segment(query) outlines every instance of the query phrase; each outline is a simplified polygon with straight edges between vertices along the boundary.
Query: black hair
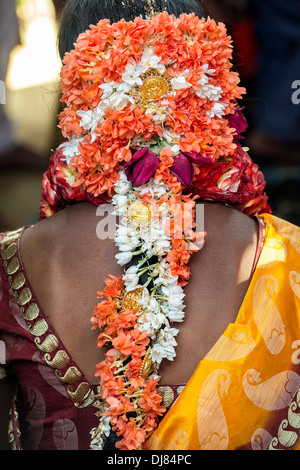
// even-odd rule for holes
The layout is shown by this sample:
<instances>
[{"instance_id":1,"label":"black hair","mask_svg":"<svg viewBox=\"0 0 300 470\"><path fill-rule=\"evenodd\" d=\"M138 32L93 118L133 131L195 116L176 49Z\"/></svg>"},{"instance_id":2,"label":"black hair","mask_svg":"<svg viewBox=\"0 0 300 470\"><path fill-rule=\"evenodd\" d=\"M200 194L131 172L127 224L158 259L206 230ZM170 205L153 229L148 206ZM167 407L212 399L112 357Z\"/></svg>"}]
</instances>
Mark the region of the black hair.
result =
<instances>
[{"instance_id":1,"label":"black hair","mask_svg":"<svg viewBox=\"0 0 300 470\"><path fill-rule=\"evenodd\" d=\"M100 20L105 18L110 19L112 23L118 22L123 18L127 21L133 20L138 16L146 17L149 11L149 1L155 12L165 11L178 17L183 13L194 13L200 18L204 16L203 10L200 4L201 0L104 0L68 0L60 17L59 40L58 48L61 59L69 51L73 48L79 34L87 30L89 26L97 24Z\"/></svg>"}]
</instances>

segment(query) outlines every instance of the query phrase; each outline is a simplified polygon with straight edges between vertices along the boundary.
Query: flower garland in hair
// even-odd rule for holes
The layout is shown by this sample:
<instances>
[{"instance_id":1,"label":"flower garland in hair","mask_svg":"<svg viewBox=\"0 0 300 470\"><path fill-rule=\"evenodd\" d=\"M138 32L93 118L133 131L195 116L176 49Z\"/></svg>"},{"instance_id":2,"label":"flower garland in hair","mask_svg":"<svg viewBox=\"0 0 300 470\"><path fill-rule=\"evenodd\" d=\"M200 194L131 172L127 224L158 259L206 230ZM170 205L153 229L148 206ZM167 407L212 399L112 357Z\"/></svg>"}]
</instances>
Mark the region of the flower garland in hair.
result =
<instances>
[{"instance_id":1,"label":"flower garland in hair","mask_svg":"<svg viewBox=\"0 0 300 470\"><path fill-rule=\"evenodd\" d=\"M232 45L224 24L184 14L177 18L164 12L146 20L139 17L129 22L122 20L114 24L104 19L79 36L74 49L65 56L62 71L62 97L65 107L59 117L62 134L66 139L52 156L49 168L44 177L40 217L44 218L77 201L87 200L97 205L110 201L121 219L114 239L120 251L116 258L124 268L124 276L110 275L92 317L93 327L100 329L98 347L109 346L105 361L97 366L97 374L100 378L99 426L92 430L92 448L102 448L112 428L119 438L118 449L140 449L164 412L157 389L161 360L174 360L177 330L171 324L183 320L183 289L190 277L188 262L192 253L196 252L204 241L204 233L196 233L195 198L226 203L251 216L270 211L264 191L265 183L263 176L239 142L247 125L237 102L245 91L239 84L238 74L231 69Z\"/></svg>"},{"instance_id":2,"label":"flower garland in hair","mask_svg":"<svg viewBox=\"0 0 300 470\"><path fill-rule=\"evenodd\" d=\"M101 397L106 399L106 411L100 416L100 426L92 431L92 448L103 448L103 431L108 430L108 421L114 432L123 438L115 445L121 449L133 450L140 447L155 428L165 409L161 404L162 399L157 390L159 367L163 359L172 361L175 356L176 336L179 331L171 326L172 322L182 322L184 317L183 292L182 286L186 284L190 274L186 265L191 254L198 250L204 241L204 234L195 232L194 212L195 208L195 201L182 195L177 181L173 182L178 188L176 195L167 184L154 178L137 188L131 185L123 171L115 188L115 194L112 201L116 212L120 217L120 223L117 229L115 241L120 251L116 258L120 264L126 266L124 275L118 277L111 275L105 280L106 286L104 291L99 293L99 298L106 297L95 308L92 321L100 330L98 347L111 346L104 361L97 365L96 376L100 376L101 390ZM178 212L182 215L179 225Z\"/></svg>"}]
</instances>

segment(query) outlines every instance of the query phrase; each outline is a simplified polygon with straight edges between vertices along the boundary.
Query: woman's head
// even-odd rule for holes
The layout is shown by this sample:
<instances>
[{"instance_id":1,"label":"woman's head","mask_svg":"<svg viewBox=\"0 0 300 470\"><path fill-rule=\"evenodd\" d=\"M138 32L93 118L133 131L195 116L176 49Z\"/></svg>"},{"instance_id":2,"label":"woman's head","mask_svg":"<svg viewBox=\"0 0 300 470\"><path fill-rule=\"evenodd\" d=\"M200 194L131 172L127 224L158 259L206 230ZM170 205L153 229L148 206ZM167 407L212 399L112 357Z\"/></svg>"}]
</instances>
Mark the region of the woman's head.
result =
<instances>
[{"instance_id":1,"label":"woman's head","mask_svg":"<svg viewBox=\"0 0 300 470\"><path fill-rule=\"evenodd\" d=\"M200 5L200 0L68 0L65 8L62 14L60 22L59 45L59 52L61 57L73 48L73 45L80 33L84 32L92 24L97 24L100 20L105 18L110 19L112 23L120 21L123 17L127 21L134 20L135 17L140 16L146 17L152 10L157 12L166 11L170 14L177 16L183 13L195 13L198 17L203 17L203 11Z\"/></svg>"}]
</instances>

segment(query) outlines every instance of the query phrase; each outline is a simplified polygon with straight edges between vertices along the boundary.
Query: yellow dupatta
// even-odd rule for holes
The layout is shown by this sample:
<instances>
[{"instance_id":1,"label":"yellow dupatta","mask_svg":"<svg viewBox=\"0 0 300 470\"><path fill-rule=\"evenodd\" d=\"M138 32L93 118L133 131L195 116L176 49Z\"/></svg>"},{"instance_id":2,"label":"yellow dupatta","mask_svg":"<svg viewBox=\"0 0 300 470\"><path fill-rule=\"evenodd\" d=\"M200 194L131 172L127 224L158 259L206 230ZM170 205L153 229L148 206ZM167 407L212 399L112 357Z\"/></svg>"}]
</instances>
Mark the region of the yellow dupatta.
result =
<instances>
[{"instance_id":1,"label":"yellow dupatta","mask_svg":"<svg viewBox=\"0 0 300 470\"><path fill-rule=\"evenodd\" d=\"M199 365L179 397L148 441L147 448L151 450L184 450L287 449L300 447L300 245L300 229L289 223L270 215L260 216L265 224L265 240L258 264L239 312L235 323L229 325L221 337Z\"/></svg>"}]
</instances>

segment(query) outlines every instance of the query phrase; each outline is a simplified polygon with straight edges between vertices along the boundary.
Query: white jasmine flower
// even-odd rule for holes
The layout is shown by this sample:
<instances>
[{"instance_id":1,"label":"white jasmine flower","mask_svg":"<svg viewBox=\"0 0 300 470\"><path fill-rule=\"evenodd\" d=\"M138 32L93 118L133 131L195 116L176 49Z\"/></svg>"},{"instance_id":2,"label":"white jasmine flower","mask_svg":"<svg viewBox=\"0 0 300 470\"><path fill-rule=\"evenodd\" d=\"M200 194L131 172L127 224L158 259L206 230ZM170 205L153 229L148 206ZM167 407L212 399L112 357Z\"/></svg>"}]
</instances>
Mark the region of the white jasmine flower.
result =
<instances>
[{"instance_id":1,"label":"white jasmine flower","mask_svg":"<svg viewBox=\"0 0 300 470\"><path fill-rule=\"evenodd\" d=\"M83 141L83 137L73 137L68 141L63 143L58 147L62 149L63 156L64 155L65 156L65 160L67 164L68 165L70 161L75 155L79 155L80 153L79 148L79 144Z\"/></svg>"},{"instance_id":2,"label":"white jasmine flower","mask_svg":"<svg viewBox=\"0 0 300 470\"><path fill-rule=\"evenodd\" d=\"M156 265L153 271L153 276L155 276L154 284L160 284L164 286L168 286L168 285L173 283L177 283L179 277L171 275L171 271L170 267L165 259L161 262L156 264Z\"/></svg>"},{"instance_id":3,"label":"white jasmine flower","mask_svg":"<svg viewBox=\"0 0 300 470\"><path fill-rule=\"evenodd\" d=\"M206 75L214 75L216 71L215 69L209 69L209 64L204 64L202 67L202 69Z\"/></svg>"},{"instance_id":4,"label":"white jasmine flower","mask_svg":"<svg viewBox=\"0 0 300 470\"><path fill-rule=\"evenodd\" d=\"M115 242L121 252L135 251L136 247L140 244L140 239L137 237L133 237L115 237Z\"/></svg>"},{"instance_id":5,"label":"white jasmine flower","mask_svg":"<svg viewBox=\"0 0 300 470\"><path fill-rule=\"evenodd\" d=\"M128 226L119 226L119 227L116 231L114 240L116 244L121 252L135 251L137 247L141 243L140 238L138 232L137 232L133 230Z\"/></svg>"},{"instance_id":6,"label":"white jasmine flower","mask_svg":"<svg viewBox=\"0 0 300 470\"><path fill-rule=\"evenodd\" d=\"M157 336L157 339L152 348L150 355L153 361L159 363L164 359L168 359L168 360L172 361L176 355L175 351L175 347L177 344L175 337L178 334L179 330L166 326L165 328L160 330Z\"/></svg>"},{"instance_id":7,"label":"white jasmine flower","mask_svg":"<svg viewBox=\"0 0 300 470\"><path fill-rule=\"evenodd\" d=\"M151 351L150 356L153 362L158 364L159 365L166 356L164 348L160 343L155 343L152 347Z\"/></svg>"},{"instance_id":8,"label":"white jasmine flower","mask_svg":"<svg viewBox=\"0 0 300 470\"><path fill-rule=\"evenodd\" d=\"M117 110L121 110L126 106L127 106L129 102L134 103L134 98L127 93L131 90L131 85L124 83L120 83L122 84L119 84L116 91L111 95L110 94L109 100L112 107Z\"/></svg>"},{"instance_id":9,"label":"white jasmine flower","mask_svg":"<svg viewBox=\"0 0 300 470\"><path fill-rule=\"evenodd\" d=\"M77 113L78 116L81 117L80 126L88 130L92 128L91 121L92 123L93 119L94 110L90 110L86 111L82 110L78 110Z\"/></svg>"},{"instance_id":10,"label":"white jasmine flower","mask_svg":"<svg viewBox=\"0 0 300 470\"><path fill-rule=\"evenodd\" d=\"M202 75L199 81L198 80L199 85L203 87L209 83L210 78L204 73L203 75L202 73Z\"/></svg>"},{"instance_id":11,"label":"white jasmine flower","mask_svg":"<svg viewBox=\"0 0 300 470\"><path fill-rule=\"evenodd\" d=\"M157 332L165 323L166 325L166 319L163 313L159 312L155 313L151 311L143 311L143 312L138 318L138 326L140 331L143 332L147 332L148 335L152 338L154 338Z\"/></svg>"},{"instance_id":12,"label":"white jasmine flower","mask_svg":"<svg viewBox=\"0 0 300 470\"><path fill-rule=\"evenodd\" d=\"M221 118L224 114L225 116L225 110L227 106L228 105L221 101L221 102L215 102L210 112L210 117L212 118L216 116Z\"/></svg>"},{"instance_id":13,"label":"white jasmine flower","mask_svg":"<svg viewBox=\"0 0 300 470\"><path fill-rule=\"evenodd\" d=\"M173 78L172 79L171 81L173 89L175 90L179 90L188 88L192 86L189 82L186 81L186 78L189 74L190 72L187 68L182 74L177 77Z\"/></svg>"},{"instance_id":14,"label":"white jasmine flower","mask_svg":"<svg viewBox=\"0 0 300 470\"><path fill-rule=\"evenodd\" d=\"M178 329L167 327L166 327L160 331L160 332L158 336L159 340L163 343L173 345L171 346L176 346L177 344L175 337L178 335L179 331Z\"/></svg>"},{"instance_id":15,"label":"white jasmine flower","mask_svg":"<svg viewBox=\"0 0 300 470\"><path fill-rule=\"evenodd\" d=\"M144 287L142 290L142 293L141 298L139 302L141 306L142 309L146 309L148 305L150 297L150 295L148 289Z\"/></svg>"},{"instance_id":16,"label":"white jasmine flower","mask_svg":"<svg viewBox=\"0 0 300 470\"><path fill-rule=\"evenodd\" d=\"M172 152L173 150L174 156L180 153L181 153L181 149L178 144L173 145L171 147Z\"/></svg>"},{"instance_id":17,"label":"white jasmine flower","mask_svg":"<svg viewBox=\"0 0 300 470\"><path fill-rule=\"evenodd\" d=\"M117 85L113 82L109 83L104 83L98 86L103 90L103 93L101 97L102 102L103 101L110 97L113 93L114 91L114 87Z\"/></svg>"},{"instance_id":18,"label":"white jasmine flower","mask_svg":"<svg viewBox=\"0 0 300 470\"><path fill-rule=\"evenodd\" d=\"M104 446L105 440L110 434L111 430L110 422L110 418L102 414L100 418L98 427L97 428L93 428L90 432L91 436L91 440L90 447L93 450L102 450ZM105 406L104 411L108 411L108 407L107 409Z\"/></svg>"},{"instance_id":19,"label":"white jasmine flower","mask_svg":"<svg viewBox=\"0 0 300 470\"><path fill-rule=\"evenodd\" d=\"M166 286L162 286L161 289L162 294L165 295L166 299L162 304L162 310L168 319L172 322L179 322L183 321L184 317L184 307L183 300L185 296L182 288L178 284L173 282Z\"/></svg>"},{"instance_id":20,"label":"white jasmine flower","mask_svg":"<svg viewBox=\"0 0 300 470\"><path fill-rule=\"evenodd\" d=\"M153 198L159 199L165 194L169 191L169 186L163 182L158 180L154 178L151 178L149 182L148 181L145 185L141 185L139 188L139 193L140 193L142 197L143 195L148 193L149 192Z\"/></svg>"},{"instance_id":21,"label":"white jasmine flower","mask_svg":"<svg viewBox=\"0 0 300 470\"><path fill-rule=\"evenodd\" d=\"M120 237L115 237L115 242L117 245L126 244L130 244L130 240L132 240L127 236L118 236Z\"/></svg>"},{"instance_id":22,"label":"white jasmine flower","mask_svg":"<svg viewBox=\"0 0 300 470\"><path fill-rule=\"evenodd\" d=\"M117 254L115 257L117 259L117 263L122 266L125 265L131 261L133 254L131 251L126 251L128 252L122 252Z\"/></svg>"},{"instance_id":23,"label":"white jasmine flower","mask_svg":"<svg viewBox=\"0 0 300 470\"><path fill-rule=\"evenodd\" d=\"M159 240L154 243L152 251L155 256L164 256L171 248L171 242L166 237L163 239Z\"/></svg>"},{"instance_id":24,"label":"white jasmine flower","mask_svg":"<svg viewBox=\"0 0 300 470\"><path fill-rule=\"evenodd\" d=\"M132 186L132 185L128 180L124 171L122 171L118 174L120 174L120 177L114 187L116 193L121 195L125 195L126 194L131 190Z\"/></svg>"},{"instance_id":25,"label":"white jasmine flower","mask_svg":"<svg viewBox=\"0 0 300 470\"><path fill-rule=\"evenodd\" d=\"M211 101L218 101L221 99L222 95L222 89L221 87L212 85L208 83L201 85L197 91L195 92L196 94L199 98L208 99ZM200 81L201 82L202 78Z\"/></svg>"},{"instance_id":26,"label":"white jasmine flower","mask_svg":"<svg viewBox=\"0 0 300 470\"><path fill-rule=\"evenodd\" d=\"M162 135L162 139L168 143L171 149L174 153L174 154L182 152L177 142L179 142L181 138L180 136L172 132L172 133L164 131Z\"/></svg>"},{"instance_id":27,"label":"white jasmine flower","mask_svg":"<svg viewBox=\"0 0 300 470\"><path fill-rule=\"evenodd\" d=\"M144 50L142 58L139 64L143 69L143 73L147 71L149 68L153 68L158 70L160 73L164 73L166 71L166 67L162 64L160 63L162 59L161 57L155 55L152 46L151 46L149 47L148 47Z\"/></svg>"},{"instance_id":28,"label":"white jasmine flower","mask_svg":"<svg viewBox=\"0 0 300 470\"><path fill-rule=\"evenodd\" d=\"M160 223L159 219L156 223L152 223L149 231L144 233L143 236L143 240L149 243L153 244L157 242L167 240L167 236L164 232L163 228L164 224L164 222Z\"/></svg>"},{"instance_id":29,"label":"white jasmine flower","mask_svg":"<svg viewBox=\"0 0 300 470\"><path fill-rule=\"evenodd\" d=\"M95 109L86 111L82 110L78 110L77 113L78 116L81 117L80 126L84 128L86 130L90 130L93 132L95 129L99 124L103 118L105 113L104 109L100 106L98 105Z\"/></svg>"},{"instance_id":30,"label":"white jasmine flower","mask_svg":"<svg viewBox=\"0 0 300 470\"><path fill-rule=\"evenodd\" d=\"M175 306L179 307L182 303L183 299L185 295L183 289L178 284L173 282L161 288L162 293L167 297L169 305Z\"/></svg>"},{"instance_id":31,"label":"white jasmine flower","mask_svg":"<svg viewBox=\"0 0 300 470\"><path fill-rule=\"evenodd\" d=\"M170 322L176 322L174 323L181 322L184 320L185 314L183 311L184 310L178 310L175 308L171 309L168 305L162 305L162 310L163 312Z\"/></svg>"},{"instance_id":32,"label":"white jasmine flower","mask_svg":"<svg viewBox=\"0 0 300 470\"><path fill-rule=\"evenodd\" d=\"M199 87L197 91L195 92L196 94L199 98L208 99L212 101L218 101L221 99L222 95L222 88L218 86L214 86L208 82L212 79L207 75L214 75L215 71L215 69L208 69L209 65L205 64L202 68L204 73L202 75L199 81L198 80Z\"/></svg>"},{"instance_id":33,"label":"white jasmine flower","mask_svg":"<svg viewBox=\"0 0 300 470\"><path fill-rule=\"evenodd\" d=\"M122 215L126 214L128 206L128 198L126 194L115 194L112 199L112 205L113 205L115 209L114 214Z\"/></svg>"},{"instance_id":34,"label":"white jasmine flower","mask_svg":"<svg viewBox=\"0 0 300 470\"><path fill-rule=\"evenodd\" d=\"M126 244L124 243L120 244L119 245L119 250L122 252L127 252L132 251L133 247L131 244L131 243ZM129 241L131 240L129 239L128 239Z\"/></svg>"},{"instance_id":35,"label":"white jasmine flower","mask_svg":"<svg viewBox=\"0 0 300 470\"><path fill-rule=\"evenodd\" d=\"M115 236L118 237L126 237L139 239L139 235L137 231L133 230L130 226L126 225L118 225Z\"/></svg>"},{"instance_id":36,"label":"white jasmine flower","mask_svg":"<svg viewBox=\"0 0 300 470\"><path fill-rule=\"evenodd\" d=\"M159 304L157 300L151 296L149 296L149 297L146 304L144 304L144 308L147 308L147 311L150 312L154 313L157 315L161 314L160 313L160 309ZM143 305L143 297L141 300L141 304ZM161 322L160 324L162 324Z\"/></svg>"},{"instance_id":37,"label":"white jasmine flower","mask_svg":"<svg viewBox=\"0 0 300 470\"><path fill-rule=\"evenodd\" d=\"M139 281L139 270L138 266L133 265L126 270L124 276L123 274L123 279L125 282L126 289L127 291L131 291L135 289L138 285Z\"/></svg>"},{"instance_id":38,"label":"white jasmine flower","mask_svg":"<svg viewBox=\"0 0 300 470\"><path fill-rule=\"evenodd\" d=\"M140 77L143 72L143 67L139 66L138 67L136 63L132 58L129 63L126 67L125 71L122 75L122 81L132 86L139 85L140 87L143 83L142 79Z\"/></svg>"},{"instance_id":39,"label":"white jasmine flower","mask_svg":"<svg viewBox=\"0 0 300 470\"><path fill-rule=\"evenodd\" d=\"M144 242L141 247L141 249L143 252L147 252L151 251L152 247L152 244L149 242Z\"/></svg>"}]
</instances>

